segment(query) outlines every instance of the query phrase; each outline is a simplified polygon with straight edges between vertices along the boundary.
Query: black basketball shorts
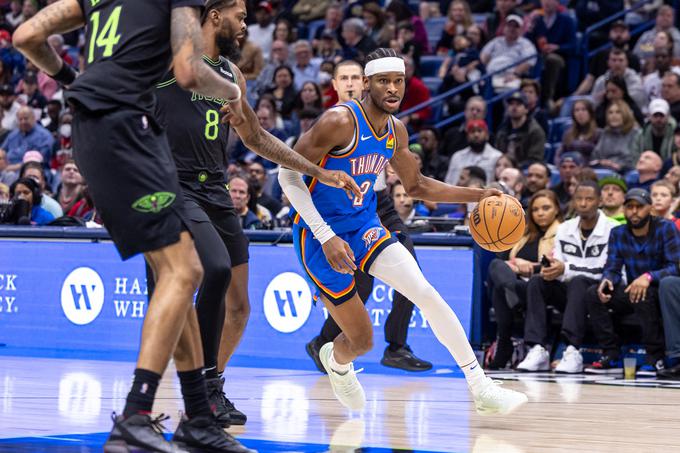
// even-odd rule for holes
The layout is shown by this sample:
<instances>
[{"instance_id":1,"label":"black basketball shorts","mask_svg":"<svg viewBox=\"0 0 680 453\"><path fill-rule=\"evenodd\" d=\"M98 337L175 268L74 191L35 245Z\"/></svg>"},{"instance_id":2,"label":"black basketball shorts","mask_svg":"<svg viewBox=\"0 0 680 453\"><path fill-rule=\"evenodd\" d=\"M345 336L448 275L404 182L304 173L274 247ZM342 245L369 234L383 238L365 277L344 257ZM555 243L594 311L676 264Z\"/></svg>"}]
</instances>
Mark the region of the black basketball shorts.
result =
<instances>
[{"instance_id":1,"label":"black basketball shorts","mask_svg":"<svg viewBox=\"0 0 680 453\"><path fill-rule=\"evenodd\" d=\"M155 120L142 112L124 107L114 111L103 113L94 113L76 107L73 124L74 156L80 171L84 177L97 209L122 258L127 259L137 254L157 250L179 241L180 234L187 224L182 195L175 166L165 133L156 125Z\"/></svg>"}]
</instances>

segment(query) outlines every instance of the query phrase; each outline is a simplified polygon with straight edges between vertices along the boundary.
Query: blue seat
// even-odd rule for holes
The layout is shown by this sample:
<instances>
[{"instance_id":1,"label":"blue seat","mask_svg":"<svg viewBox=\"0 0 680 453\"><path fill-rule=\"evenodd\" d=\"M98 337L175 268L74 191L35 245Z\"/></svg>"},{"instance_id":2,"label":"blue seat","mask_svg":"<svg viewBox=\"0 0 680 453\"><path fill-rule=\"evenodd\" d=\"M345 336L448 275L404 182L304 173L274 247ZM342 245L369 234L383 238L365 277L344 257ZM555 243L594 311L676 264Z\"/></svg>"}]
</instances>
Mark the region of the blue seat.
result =
<instances>
[{"instance_id":1,"label":"blue seat","mask_svg":"<svg viewBox=\"0 0 680 453\"><path fill-rule=\"evenodd\" d=\"M472 14L473 21L478 25L484 25L486 22L488 17L487 14L481 13L479 14Z\"/></svg>"},{"instance_id":2,"label":"blue seat","mask_svg":"<svg viewBox=\"0 0 680 453\"><path fill-rule=\"evenodd\" d=\"M434 55L428 55L420 57L420 64L419 69L421 78L430 77L436 77L441 66L445 58L440 56Z\"/></svg>"},{"instance_id":3,"label":"blue seat","mask_svg":"<svg viewBox=\"0 0 680 453\"><path fill-rule=\"evenodd\" d=\"M557 147L547 142L544 146L544 162L553 162L555 154Z\"/></svg>"},{"instance_id":4,"label":"blue seat","mask_svg":"<svg viewBox=\"0 0 680 453\"><path fill-rule=\"evenodd\" d=\"M557 118L553 120L549 121L549 129L548 140L550 144L557 145L561 143L564 132L571 127L573 120L569 117L567 118Z\"/></svg>"},{"instance_id":5,"label":"blue seat","mask_svg":"<svg viewBox=\"0 0 680 453\"><path fill-rule=\"evenodd\" d=\"M429 43L431 49L435 50L436 45L440 38L445 26L447 18L445 17L428 18L424 23L426 30L427 34Z\"/></svg>"},{"instance_id":6,"label":"blue seat","mask_svg":"<svg viewBox=\"0 0 680 453\"><path fill-rule=\"evenodd\" d=\"M559 117L565 117L570 118L573 105L575 101L584 99L593 102L592 96L571 96L566 98L565 98L564 102L561 108Z\"/></svg>"},{"instance_id":7,"label":"blue seat","mask_svg":"<svg viewBox=\"0 0 680 453\"><path fill-rule=\"evenodd\" d=\"M610 169L602 168L594 168L593 170L597 176L598 180L611 176L618 176L620 177L616 172Z\"/></svg>"},{"instance_id":8,"label":"blue seat","mask_svg":"<svg viewBox=\"0 0 680 453\"><path fill-rule=\"evenodd\" d=\"M442 79L441 79L437 77L423 77L422 80L430 92L431 95L436 95L442 83Z\"/></svg>"}]
</instances>

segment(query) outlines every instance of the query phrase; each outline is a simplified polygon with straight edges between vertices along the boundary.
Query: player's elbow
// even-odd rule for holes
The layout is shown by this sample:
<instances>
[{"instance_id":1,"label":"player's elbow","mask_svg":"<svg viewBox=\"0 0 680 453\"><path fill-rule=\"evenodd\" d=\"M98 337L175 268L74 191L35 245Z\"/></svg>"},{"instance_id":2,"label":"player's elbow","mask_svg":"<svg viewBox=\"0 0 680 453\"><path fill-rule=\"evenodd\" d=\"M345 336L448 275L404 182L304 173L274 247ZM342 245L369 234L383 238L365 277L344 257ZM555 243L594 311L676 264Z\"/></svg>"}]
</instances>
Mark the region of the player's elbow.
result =
<instances>
[{"instance_id":1,"label":"player's elbow","mask_svg":"<svg viewBox=\"0 0 680 453\"><path fill-rule=\"evenodd\" d=\"M199 78L197 72L191 64L176 64L174 67L174 73L176 81L180 87L186 90L191 91L195 90L199 85Z\"/></svg>"},{"instance_id":2,"label":"player's elbow","mask_svg":"<svg viewBox=\"0 0 680 453\"><path fill-rule=\"evenodd\" d=\"M12 43L14 47L20 51L24 51L28 49L33 48L39 45L41 41L47 40L43 38L33 31L31 27L27 23L23 23L14 33L12 37Z\"/></svg>"}]
</instances>

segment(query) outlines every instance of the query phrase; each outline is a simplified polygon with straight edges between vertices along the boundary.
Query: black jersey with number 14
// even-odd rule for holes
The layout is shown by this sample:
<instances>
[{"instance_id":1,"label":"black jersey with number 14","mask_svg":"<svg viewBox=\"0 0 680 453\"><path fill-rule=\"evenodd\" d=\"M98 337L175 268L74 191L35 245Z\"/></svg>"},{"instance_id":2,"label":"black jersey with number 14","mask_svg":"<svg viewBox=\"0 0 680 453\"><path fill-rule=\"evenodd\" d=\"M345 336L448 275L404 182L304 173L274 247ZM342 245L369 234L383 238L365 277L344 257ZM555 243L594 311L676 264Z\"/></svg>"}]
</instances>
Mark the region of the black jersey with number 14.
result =
<instances>
[{"instance_id":1,"label":"black jersey with number 14","mask_svg":"<svg viewBox=\"0 0 680 453\"><path fill-rule=\"evenodd\" d=\"M203 171L213 179L217 176L224 178L228 164L227 155L227 142L229 134L229 125L221 123L220 109L227 103L224 99L206 97L194 92L186 91L177 85L171 70L163 81L158 84L156 94L158 98L157 117L162 126L166 129L170 146L180 175L180 179L184 179L182 174L198 174ZM236 84L236 77L230 63L222 56L216 62L204 55L204 61L220 76Z\"/></svg>"},{"instance_id":2,"label":"black jersey with number 14","mask_svg":"<svg viewBox=\"0 0 680 453\"><path fill-rule=\"evenodd\" d=\"M84 55L87 70L77 78L66 94L66 99L75 101L91 112L114 110L122 105L153 115L155 108L154 88L170 66L172 55L170 34L172 9L179 7L203 7L203 0L78 0L86 19L87 28Z\"/></svg>"}]
</instances>

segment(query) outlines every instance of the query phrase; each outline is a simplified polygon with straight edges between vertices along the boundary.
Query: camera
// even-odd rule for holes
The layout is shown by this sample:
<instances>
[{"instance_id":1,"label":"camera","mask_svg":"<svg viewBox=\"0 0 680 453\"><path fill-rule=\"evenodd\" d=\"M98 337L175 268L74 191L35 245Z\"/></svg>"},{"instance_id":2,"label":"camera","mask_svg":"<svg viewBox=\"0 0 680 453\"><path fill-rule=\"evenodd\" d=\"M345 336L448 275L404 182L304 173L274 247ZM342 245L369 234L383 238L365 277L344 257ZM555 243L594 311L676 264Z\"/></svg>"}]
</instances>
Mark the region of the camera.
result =
<instances>
[{"instance_id":1,"label":"camera","mask_svg":"<svg viewBox=\"0 0 680 453\"><path fill-rule=\"evenodd\" d=\"M26 200L17 198L13 198L8 202L0 203L0 224L21 225L30 225L30 203Z\"/></svg>"}]
</instances>

